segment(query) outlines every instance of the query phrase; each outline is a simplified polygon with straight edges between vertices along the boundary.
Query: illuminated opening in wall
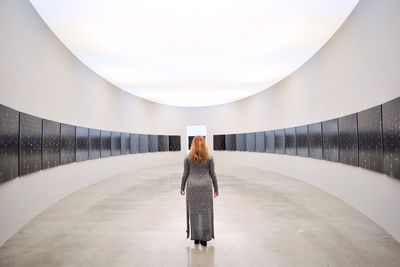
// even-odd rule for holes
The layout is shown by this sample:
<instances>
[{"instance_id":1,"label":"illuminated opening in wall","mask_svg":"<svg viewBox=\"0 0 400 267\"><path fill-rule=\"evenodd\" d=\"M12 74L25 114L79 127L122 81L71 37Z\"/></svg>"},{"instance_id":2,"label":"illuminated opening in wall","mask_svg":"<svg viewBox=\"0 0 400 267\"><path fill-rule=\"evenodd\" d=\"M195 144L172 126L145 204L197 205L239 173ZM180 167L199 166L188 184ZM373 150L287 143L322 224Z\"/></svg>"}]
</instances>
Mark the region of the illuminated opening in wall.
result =
<instances>
[{"instance_id":1,"label":"illuminated opening in wall","mask_svg":"<svg viewBox=\"0 0 400 267\"><path fill-rule=\"evenodd\" d=\"M190 150L191 143L194 137L198 135L203 136L206 140L206 142L208 147L207 136L207 126L203 125L195 125L191 126L187 126L187 135L186 142L187 150Z\"/></svg>"}]
</instances>

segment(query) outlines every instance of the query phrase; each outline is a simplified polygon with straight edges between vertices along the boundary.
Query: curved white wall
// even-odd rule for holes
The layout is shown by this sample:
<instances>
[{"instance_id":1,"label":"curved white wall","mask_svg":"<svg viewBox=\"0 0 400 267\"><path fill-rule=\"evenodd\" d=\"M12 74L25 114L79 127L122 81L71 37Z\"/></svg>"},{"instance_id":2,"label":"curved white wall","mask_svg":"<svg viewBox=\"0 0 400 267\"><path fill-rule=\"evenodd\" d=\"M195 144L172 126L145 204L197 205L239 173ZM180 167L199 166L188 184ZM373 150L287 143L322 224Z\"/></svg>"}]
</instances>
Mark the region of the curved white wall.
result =
<instances>
[{"instance_id":1,"label":"curved white wall","mask_svg":"<svg viewBox=\"0 0 400 267\"><path fill-rule=\"evenodd\" d=\"M207 125L211 147L213 134L257 131L291 127L330 119L356 112L385 102L400 95L400 76L396 73L400 68L400 18L396 15L400 9L400 2L396 0L362 0L345 23L331 39L315 56L289 77L272 87L258 94L234 103L204 108L178 108L156 104L125 93L95 74L74 57L50 31L40 18L28 1L5 0L0 2L0 89L0 103L29 114L76 125L118 131L185 135L186 125ZM400 218L395 205L400 202L400 182L384 175L336 163L281 155L232 152L215 152L217 162L234 160L242 164L269 169L300 179L319 187L341 198L371 218L400 241ZM180 162L183 153L147 154L137 162L137 155L111 158L72 164L18 178L0 186L0 244L4 241L39 212L65 195L88 184L124 171L132 170L136 168L164 163ZM40 187L51 181L55 194ZM35 189L29 201L20 193ZM101 164L108 173L97 170ZM89 175L81 175L80 168ZM36 206L31 212L30 205ZM30 206L21 205L25 201ZM67 181L69 176L76 178ZM35 200L36 195L43 197Z\"/></svg>"},{"instance_id":2,"label":"curved white wall","mask_svg":"<svg viewBox=\"0 0 400 267\"><path fill-rule=\"evenodd\" d=\"M28 0L17 1L3 0L0 4L0 83L0 103L23 112L45 118L81 126L127 132L158 133L162 131L165 134L180 134L179 129L171 117L178 113L178 108L160 105L131 95L114 86L89 69L70 52L53 34L37 13Z\"/></svg>"},{"instance_id":3,"label":"curved white wall","mask_svg":"<svg viewBox=\"0 0 400 267\"><path fill-rule=\"evenodd\" d=\"M180 114L179 109L153 103L128 94L110 84L83 65L52 33L33 8L28 0L5 0L0 3L0 103L20 111L44 118L79 126L108 130L137 133L172 134L185 134L185 128L179 119L175 120L176 115ZM26 223L50 205L72 192L99 180L121 173L133 171L139 168L180 162L183 157L183 152L149 153L115 157L75 163L58 167L17 178L0 185L0 246Z\"/></svg>"},{"instance_id":4,"label":"curved white wall","mask_svg":"<svg viewBox=\"0 0 400 267\"><path fill-rule=\"evenodd\" d=\"M208 117L208 127L210 134L219 134L278 129L308 124L335 118L360 111L383 103L400 96L400 15L400 0L362 0L342 26L325 46L312 58L293 74L271 88L249 98L233 103L204 110L204 114ZM374 172L341 164L308 158L271 154L261 154L246 152L215 152L217 161L231 161L250 166L264 168L303 180L320 188L342 199L369 217L393 236L396 240L400 241L400 216L398 204L400 200L400 181Z\"/></svg>"},{"instance_id":5,"label":"curved white wall","mask_svg":"<svg viewBox=\"0 0 400 267\"><path fill-rule=\"evenodd\" d=\"M260 93L237 102L203 109L204 114L207 118L208 129L213 129L214 133L245 132L284 128L327 120L360 111L369 108L400 96L400 75L398 75L400 67L400 19L398 15L400 10L400 1L394 0L361 0L349 17L329 41L313 57L294 73L274 86Z\"/></svg>"}]
</instances>

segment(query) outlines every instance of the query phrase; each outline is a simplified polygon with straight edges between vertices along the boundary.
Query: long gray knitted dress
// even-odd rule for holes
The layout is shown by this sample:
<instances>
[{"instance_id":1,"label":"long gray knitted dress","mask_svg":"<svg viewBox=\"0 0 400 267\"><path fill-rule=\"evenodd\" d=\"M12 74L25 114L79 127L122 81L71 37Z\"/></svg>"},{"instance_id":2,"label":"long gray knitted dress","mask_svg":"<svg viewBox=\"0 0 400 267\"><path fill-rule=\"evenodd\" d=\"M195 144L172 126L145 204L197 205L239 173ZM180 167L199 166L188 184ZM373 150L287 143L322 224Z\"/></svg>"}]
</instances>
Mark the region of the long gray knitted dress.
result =
<instances>
[{"instance_id":1,"label":"long gray knitted dress","mask_svg":"<svg viewBox=\"0 0 400 267\"><path fill-rule=\"evenodd\" d=\"M214 192L218 192L217 178L216 177L214 167L214 160L212 156L209 156L207 161L203 163L193 163L188 155L184 161L184 170L182 178L181 189L183 191L187 182L186 199L186 203L187 239L191 233L191 240L199 240L208 241L214 238L214 224L213 201L213 185L214 187Z\"/></svg>"}]
</instances>

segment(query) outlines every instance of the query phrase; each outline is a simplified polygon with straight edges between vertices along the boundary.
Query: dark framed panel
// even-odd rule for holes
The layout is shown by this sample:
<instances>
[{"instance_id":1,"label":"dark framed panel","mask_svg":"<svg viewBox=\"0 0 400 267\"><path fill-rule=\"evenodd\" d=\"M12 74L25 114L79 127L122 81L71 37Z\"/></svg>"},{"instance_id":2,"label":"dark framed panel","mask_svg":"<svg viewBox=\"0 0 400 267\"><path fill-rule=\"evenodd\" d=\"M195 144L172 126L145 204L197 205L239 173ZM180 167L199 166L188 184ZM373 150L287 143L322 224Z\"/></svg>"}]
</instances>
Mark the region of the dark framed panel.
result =
<instances>
[{"instance_id":1,"label":"dark framed panel","mask_svg":"<svg viewBox=\"0 0 400 267\"><path fill-rule=\"evenodd\" d=\"M339 158L340 162L346 164L355 166L359 166L358 151L358 139L357 118L357 114L356 113L338 118L339 142Z\"/></svg>"},{"instance_id":2,"label":"dark framed panel","mask_svg":"<svg viewBox=\"0 0 400 267\"><path fill-rule=\"evenodd\" d=\"M96 159L101 157L101 131L96 129L89 129L89 159Z\"/></svg>"},{"instance_id":3,"label":"dark framed panel","mask_svg":"<svg viewBox=\"0 0 400 267\"><path fill-rule=\"evenodd\" d=\"M101 130L101 156L102 158L106 157L110 157L111 155L111 133L112 132L108 131Z\"/></svg>"},{"instance_id":4,"label":"dark framed panel","mask_svg":"<svg viewBox=\"0 0 400 267\"><path fill-rule=\"evenodd\" d=\"M119 132L113 132L115 131L111 132L111 154L112 156L116 156L121 155L121 133Z\"/></svg>"},{"instance_id":5,"label":"dark framed panel","mask_svg":"<svg viewBox=\"0 0 400 267\"><path fill-rule=\"evenodd\" d=\"M383 172L389 176L397 178L400 178L400 97L399 97L382 105L383 131Z\"/></svg>"},{"instance_id":6,"label":"dark framed panel","mask_svg":"<svg viewBox=\"0 0 400 267\"><path fill-rule=\"evenodd\" d=\"M213 138L213 149L221 151L226 150L226 142L225 135L214 135Z\"/></svg>"},{"instance_id":7,"label":"dark framed panel","mask_svg":"<svg viewBox=\"0 0 400 267\"><path fill-rule=\"evenodd\" d=\"M279 129L281 130L276 130L274 131L275 137L275 153L280 154L284 154L286 153L285 148L285 134L284 129Z\"/></svg>"},{"instance_id":8,"label":"dark framed panel","mask_svg":"<svg viewBox=\"0 0 400 267\"><path fill-rule=\"evenodd\" d=\"M190 150L192 142L195 136L188 136L188 149Z\"/></svg>"},{"instance_id":9,"label":"dark framed panel","mask_svg":"<svg viewBox=\"0 0 400 267\"><path fill-rule=\"evenodd\" d=\"M323 142L322 140L323 148L323 159L330 161L337 162L339 162L339 154L338 133L338 120L336 119L326 121L322 122L322 134Z\"/></svg>"},{"instance_id":10,"label":"dark framed panel","mask_svg":"<svg viewBox=\"0 0 400 267\"><path fill-rule=\"evenodd\" d=\"M244 133L239 133L241 134L236 134L236 150L239 151L246 151L246 134Z\"/></svg>"},{"instance_id":11,"label":"dark framed panel","mask_svg":"<svg viewBox=\"0 0 400 267\"><path fill-rule=\"evenodd\" d=\"M60 165L60 137L61 125L60 123L44 119L43 118L42 151L42 169L46 169L54 167Z\"/></svg>"},{"instance_id":12,"label":"dark framed panel","mask_svg":"<svg viewBox=\"0 0 400 267\"><path fill-rule=\"evenodd\" d=\"M246 133L246 151L251 152L255 152L256 150L256 133L254 132L250 133Z\"/></svg>"},{"instance_id":13,"label":"dark framed panel","mask_svg":"<svg viewBox=\"0 0 400 267\"><path fill-rule=\"evenodd\" d=\"M158 152L158 135L155 135L151 134L153 135L149 135L149 152Z\"/></svg>"},{"instance_id":14,"label":"dark framed panel","mask_svg":"<svg viewBox=\"0 0 400 267\"><path fill-rule=\"evenodd\" d=\"M308 129L307 125L303 125L305 126L300 126L296 127L296 154L299 156L304 157L308 157L309 155L309 148L308 133Z\"/></svg>"},{"instance_id":15,"label":"dark framed panel","mask_svg":"<svg viewBox=\"0 0 400 267\"><path fill-rule=\"evenodd\" d=\"M131 154L135 154L140 152L139 147L139 134L130 134L130 152Z\"/></svg>"},{"instance_id":16,"label":"dark framed panel","mask_svg":"<svg viewBox=\"0 0 400 267\"><path fill-rule=\"evenodd\" d=\"M170 136L169 137L169 150L172 151L181 151L181 136L177 135L172 135Z\"/></svg>"},{"instance_id":17,"label":"dark framed panel","mask_svg":"<svg viewBox=\"0 0 400 267\"><path fill-rule=\"evenodd\" d=\"M357 113L358 118L359 150L359 166L373 171L382 172L382 122L381 118L382 114L382 106L380 105Z\"/></svg>"},{"instance_id":18,"label":"dark framed panel","mask_svg":"<svg viewBox=\"0 0 400 267\"><path fill-rule=\"evenodd\" d=\"M322 131L321 122L320 122L308 125L308 129L309 149L309 157L317 159L322 159Z\"/></svg>"},{"instance_id":19,"label":"dark framed panel","mask_svg":"<svg viewBox=\"0 0 400 267\"><path fill-rule=\"evenodd\" d=\"M75 126L66 124L61 124L61 128L60 147L60 164L62 165L70 163L75 162L76 158L75 145L76 147L76 131Z\"/></svg>"},{"instance_id":20,"label":"dark framed panel","mask_svg":"<svg viewBox=\"0 0 400 267\"><path fill-rule=\"evenodd\" d=\"M18 166L19 127L19 112L7 107L0 104L0 183L10 180L18 176Z\"/></svg>"},{"instance_id":21,"label":"dark framed panel","mask_svg":"<svg viewBox=\"0 0 400 267\"><path fill-rule=\"evenodd\" d=\"M158 150L162 152L165 151L169 151L169 140L167 135L158 135Z\"/></svg>"},{"instance_id":22,"label":"dark framed panel","mask_svg":"<svg viewBox=\"0 0 400 267\"><path fill-rule=\"evenodd\" d=\"M25 113L20 113L20 135L19 146L20 144L19 152L19 174L20 176L32 173L41 170L42 160L42 119Z\"/></svg>"},{"instance_id":23,"label":"dark framed panel","mask_svg":"<svg viewBox=\"0 0 400 267\"><path fill-rule=\"evenodd\" d=\"M268 153L275 153L275 132L274 130L270 130L265 132L265 146L266 150L264 150Z\"/></svg>"},{"instance_id":24,"label":"dark framed panel","mask_svg":"<svg viewBox=\"0 0 400 267\"><path fill-rule=\"evenodd\" d=\"M236 134L227 134L225 137L225 146L227 151L235 151L236 149Z\"/></svg>"},{"instance_id":25,"label":"dark framed panel","mask_svg":"<svg viewBox=\"0 0 400 267\"><path fill-rule=\"evenodd\" d=\"M265 132L263 131L259 131L261 132L256 132L256 152L264 152L266 151L265 144Z\"/></svg>"},{"instance_id":26,"label":"dark framed panel","mask_svg":"<svg viewBox=\"0 0 400 267\"><path fill-rule=\"evenodd\" d=\"M147 134L140 134L139 137L139 152L141 153L145 153L149 152L149 139Z\"/></svg>"},{"instance_id":27,"label":"dark framed panel","mask_svg":"<svg viewBox=\"0 0 400 267\"><path fill-rule=\"evenodd\" d=\"M76 127L76 162L84 161L89 159L89 130L88 128L80 127Z\"/></svg>"},{"instance_id":28,"label":"dark framed panel","mask_svg":"<svg viewBox=\"0 0 400 267\"><path fill-rule=\"evenodd\" d=\"M284 129L285 135L285 153L289 155L296 155L296 131L294 127L290 128L288 128Z\"/></svg>"},{"instance_id":29,"label":"dark framed panel","mask_svg":"<svg viewBox=\"0 0 400 267\"><path fill-rule=\"evenodd\" d=\"M128 133L121 133L121 155L131 154L130 153L130 134Z\"/></svg>"}]
</instances>

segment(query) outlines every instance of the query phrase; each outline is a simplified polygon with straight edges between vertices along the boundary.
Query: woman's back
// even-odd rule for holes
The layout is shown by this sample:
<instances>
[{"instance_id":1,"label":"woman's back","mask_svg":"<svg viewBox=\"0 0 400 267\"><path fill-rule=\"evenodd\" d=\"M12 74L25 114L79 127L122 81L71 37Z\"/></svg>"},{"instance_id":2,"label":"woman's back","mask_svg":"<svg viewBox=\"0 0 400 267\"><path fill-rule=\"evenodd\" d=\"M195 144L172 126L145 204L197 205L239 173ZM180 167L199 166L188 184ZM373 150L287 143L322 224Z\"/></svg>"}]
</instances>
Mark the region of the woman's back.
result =
<instances>
[{"instance_id":1,"label":"woman's back","mask_svg":"<svg viewBox=\"0 0 400 267\"><path fill-rule=\"evenodd\" d=\"M212 158L212 156L208 155L207 160L203 162L199 163L195 162L192 161L189 155L186 158L187 161L188 159L188 163L190 167L190 170L194 172L209 171L209 165L210 161Z\"/></svg>"},{"instance_id":2,"label":"woman's back","mask_svg":"<svg viewBox=\"0 0 400 267\"><path fill-rule=\"evenodd\" d=\"M187 178L192 179L212 178L211 179L212 183L214 187L214 192L218 192L218 187L215 173L214 164L214 160L212 156L210 155L207 156L207 160L203 162L198 163L191 160L190 155L189 155L185 158L183 179L182 183L185 183ZM182 184L182 185L184 189L184 185Z\"/></svg>"},{"instance_id":3,"label":"woman's back","mask_svg":"<svg viewBox=\"0 0 400 267\"><path fill-rule=\"evenodd\" d=\"M214 158L208 154L208 150L206 146L204 138L202 136L198 136L193 139L190 154L184 159L184 169L181 186L181 194L185 195L185 186L187 189L186 199L187 215L187 239L190 233L193 240L201 240L202 244L206 245L207 241L214 237L214 228L213 203L212 192L214 186L214 196L218 196L218 189L217 180L214 169Z\"/></svg>"}]
</instances>

